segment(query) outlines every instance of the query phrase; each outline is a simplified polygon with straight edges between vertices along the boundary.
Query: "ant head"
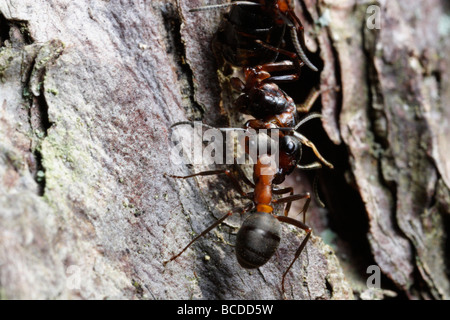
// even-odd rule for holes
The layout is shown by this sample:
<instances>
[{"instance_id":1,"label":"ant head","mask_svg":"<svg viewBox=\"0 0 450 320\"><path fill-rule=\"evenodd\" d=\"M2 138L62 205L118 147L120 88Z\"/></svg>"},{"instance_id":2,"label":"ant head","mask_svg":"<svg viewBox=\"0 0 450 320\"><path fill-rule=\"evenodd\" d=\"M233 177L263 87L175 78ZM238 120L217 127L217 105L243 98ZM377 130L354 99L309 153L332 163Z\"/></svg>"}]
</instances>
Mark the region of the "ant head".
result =
<instances>
[{"instance_id":1,"label":"ant head","mask_svg":"<svg viewBox=\"0 0 450 320\"><path fill-rule=\"evenodd\" d=\"M274 180L274 184L278 184L282 183L285 179L286 175L289 175L296 167L300 160L302 156L302 145L300 141L295 137L290 135L286 135L281 137L279 141L279 166L277 174Z\"/></svg>"}]
</instances>

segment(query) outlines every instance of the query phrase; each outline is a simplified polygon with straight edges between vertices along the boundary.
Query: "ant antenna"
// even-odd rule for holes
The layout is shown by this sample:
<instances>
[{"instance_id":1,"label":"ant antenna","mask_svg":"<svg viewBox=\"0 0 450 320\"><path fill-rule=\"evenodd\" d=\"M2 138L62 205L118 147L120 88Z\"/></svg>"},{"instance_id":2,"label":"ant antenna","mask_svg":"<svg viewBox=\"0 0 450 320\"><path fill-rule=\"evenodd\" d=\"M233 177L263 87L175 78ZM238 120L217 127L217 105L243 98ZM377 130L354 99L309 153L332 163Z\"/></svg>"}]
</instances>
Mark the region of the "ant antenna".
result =
<instances>
[{"instance_id":1,"label":"ant antenna","mask_svg":"<svg viewBox=\"0 0 450 320\"><path fill-rule=\"evenodd\" d=\"M308 121L317 118L321 118L322 116L321 114L317 113L310 113L312 114L308 115L301 120L294 128L293 135L303 144L311 148L316 156L318 157L321 162L333 170L334 166L323 157L319 152L314 144L307 138L298 132L296 130L302 125Z\"/></svg>"},{"instance_id":2,"label":"ant antenna","mask_svg":"<svg viewBox=\"0 0 450 320\"><path fill-rule=\"evenodd\" d=\"M318 71L318 68L313 65L306 55L301 44L300 43L297 36L297 32L295 28L290 28L290 33L292 41L292 42L297 53L301 59L305 64L307 66L312 70L316 72Z\"/></svg>"},{"instance_id":3,"label":"ant antenna","mask_svg":"<svg viewBox=\"0 0 450 320\"><path fill-rule=\"evenodd\" d=\"M296 138L303 144L311 148L315 155L318 157L320 161L331 169L335 168L334 167L331 163L326 160L319 152L314 144L308 139L297 131L294 131L293 133Z\"/></svg>"},{"instance_id":4,"label":"ant antenna","mask_svg":"<svg viewBox=\"0 0 450 320\"><path fill-rule=\"evenodd\" d=\"M311 113L305 117L300 121L299 122L294 128L294 130L296 130L305 123L313 119L317 118L321 118L322 116L321 114L317 113Z\"/></svg>"},{"instance_id":5,"label":"ant antenna","mask_svg":"<svg viewBox=\"0 0 450 320\"><path fill-rule=\"evenodd\" d=\"M193 127L197 124L209 129L215 129L223 132L232 131L242 131L246 132L250 129L246 128L232 127L219 128L221 127L214 127L199 121L182 121L174 123L170 126L170 130L177 126L184 125L189 125ZM291 131L295 130L295 128L289 127L277 127L275 128L254 129L252 129L256 131L261 130L265 130L270 131L274 130L291 132Z\"/></svg>"},{"instance_id":6,"label":"ant antenna","mask_svg":"<svg viewBox=\"0 0 450 320\"><path fill-rule=\"evenodd\" d=\"M189 12L196 12L210 10L221 8L225 8L227 7L240 5L257 6L261 6L261 4L248 1L236 1L230 3L220 4L204 6L190 9Z\"/></svg>"},{"instance_id":7,"label":"ant antenna","mask_svg":"<svg viewBox=\"0 0 450 320\"><path fill-rule=\"evenodd\" d=\"M213 129L218 130L223 132L232 131L248 131L248 129L244 128L222 128L214 127L199 121L181 121L175 123L170 126L170 129L172 129L177 126L184 125L189 125L193 127L196 125L199 125L208 129ZM292 128L288 128L291 130L292 130Z\"/></svg>"}]
</instances>

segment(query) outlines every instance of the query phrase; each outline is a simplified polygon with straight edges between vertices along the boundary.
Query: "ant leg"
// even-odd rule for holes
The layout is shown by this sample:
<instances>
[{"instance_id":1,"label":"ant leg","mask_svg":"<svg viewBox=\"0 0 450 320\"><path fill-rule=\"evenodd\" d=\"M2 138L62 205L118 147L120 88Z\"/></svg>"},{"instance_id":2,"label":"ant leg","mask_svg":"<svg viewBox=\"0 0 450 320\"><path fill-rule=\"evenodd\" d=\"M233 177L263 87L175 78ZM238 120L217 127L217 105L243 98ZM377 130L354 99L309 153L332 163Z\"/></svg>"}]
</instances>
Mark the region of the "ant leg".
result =
<instances>
[{"instance_id":1,"label":"ant leg","mask_svg":"<svg viewBox=\"0 0 450 320\"><path fill-rule=\"evenodd\" d=\"M229 212L221 218L215 222L192 240L191 241L191 242L177 254L168 260L164 261L163 263L164 267L168 262L175 260L177 258L194 243L194 242L220 224L230 216L232 215L232 212L231 211Z\"/></svg>"},{"instance_id":2,"label":"ant leg","mask_svg":"<svg viewBox=\"0 0 450 320\"><path fill-rule=\"evenodd\" d=\"M323 208L325 208L325 205L321 199L319 195L318 186L318 178L317 173L314 178L313 184L313 188L316 198L317 203Z\"/></svg>"},{"instance_id":3,"label":"ant leg","mask_svg":"<svg viewBox=\"0 0 450 320\"><path fill-rule=\"evenodd\" d=\"M210 226L189 242L187 246L183 248L180 252L168 260L164 261L163 263L164 267L168 262L175 260L177 258L185 251L197 240L203 236L216 227L233 214L233 211L230 211L221 218L215 222ZM243 214L249 211L253 208L253 203L250 203L248 206L243 209L241 214Z\"/></svg>"},{"instance_id":4,"label":"ant leg","mask_svg":"<svg viewBox=\"0 0 450 320\"><path fill-rule=\"evenodd\" d=\"M216 170L204 171L186 176L178 176L174 175L164 174L164 176L168 176L172 178L179 179L185 179L197 176L202 176L217 175L224 174L228 176L232 182L236 190L244 197L251 199L251 197L245 192L243 190L239 183L237 178L230 172L232 171L225 169L227 170Z\"/></svg>"},{"instance_id":5,"label":"ant leg","mask_svg":"<svg viewBox=\"0 0 450 320\"><path fill-rule=\"evenodd\" d=\"M269 73L283 71L291 71L296 69L297 68L294 63L290 60L282 60L284 61L272 62L266 63L262 65L260 65L261 70ZM269 47L274 49L272 50L278 50L277 48L273 47ZM265 46L270 46L266 44L265 44Z\"/></svg>"},{"instance_id":6,"label":"ant leg","mask_svg":"<svg viewBox=\"0 0 450 320\"><path fill-rule=\"evenodd\" d=\"M280 83L287 83L296 81L299 79L299 75L297 74L290 74L292 75L287 75L271 76L271 77L264 80L264 82L271 82L279 84Z\"/></svg>"},{"instance_id":7,"label":"ant leg","mask_svg":"<svg viewBox=\"0 0 450 320\"><path fill-rule=\"evenodd\" d=\"M290 193L290 195L293 195L293 188L291 187L285 187L287 188L279 189L275 189L273 190L273 194L281 195L283 194Z\"/></svg>"},{"instance_id":8,"label":"ant leg","mask_svg":"<svg viewBox=\"0 0 450 320\"><path fill-rule=\"evenodd\" d=\"M300 213L303 213L303 223L305 223L306 217L306 212L308 208L311 201L311 197L309 192L308 192L304 194L299 194L291 195L283 198L277 199L275 199L271 202L276 203L287 203L287 204L284 211L284 216L287 217L289 211L291 206L291 202L302 199L307 199Z\"/></svg>"},{"instance_id":9,"label":"ant leg","mask_svg":"<svg viewBox=\"0 0 450 320\"><path fill-rule=\"evenodd\" d=\"M300 76L300 71L301 65L295 65L292 61L284 60L285 61L273 62L264 64L259 66L261 71L269 73L275 72L290 71L294 69L296 70L296 73L292 74L281 75L273 76L272 75L268 78L263 80L263 82L283 83L287 83L297 81ZM274 47L270 47L277 51L279 50ZM264 45L267 46L269 45Z\"/></svg>"},{"instance_id":10,"label":"ant leg","mask_svg":"<svg viewBox=\"0 0 450 320\"><path fill-rule=\"evenodd\" d=\"M305 63L303 62L297 53L278 48L268 44L258 39L255 42L269 50L279 53L288 57L293 61L294 66L297 71L298 74L300 74L301 68ZM276 71L278 70L274 70L272 71Z\"/></svg>"},{"instance_id":11,"label":"ant leg","mask_svg":"<svg viewBox=\"0 0 450 320\"><path fill-rule=\"evenodd\" d=\"M340 89L337 87L331 87L331 86L324 89L321 89L313 88L308 95L308 96L304 102L300 104L297 104L297 111L300 113L308 113L318 98L322 93L330 90L334 90L338 91Z\"/></svg>"},{"instance_id":12,"label":"ant leg","mask_svg":"<svg viewBox=\"0 0 450 320\"><path fill-rule=\"evenodd\" d=\"M308 95L306 99L303 103L299 104L297 104L297 111L300 113L307 113L312 107L320 95L322 91L319 90L315 88L313 88Z\"/></svg>"},{"instance_id":13,"label":"ant leg","mask_svg":"<svg viewBox=\"0 0 450 320\"><path fill-rule=\"evenodd\" d=\"M285 290L284 285L286 276L293 265L302 252L307 243L310 238L312 230L312 228L311 228L304 223L301 222L297 220L284 216L276 216L276 217L279 221L293 225L299 228L300 228L306 232L306 235L296 252L294 258L284 273L282 277L282 289L283 297L285 297Z\"/></svg>"},{"instance_id":14,"label":"ant leg","mask_svg":"<svg viewBox=\"0 0 450 320\"><path fill-rule=\"evenodd\" d=\"M283 194L290 193L290 197L292 197L294 194L294 190L292 187L288 187L283 189L273 190L274 195L275 194ZM288 212L289 213L292 201L289 201L286 205L284 212L284 216L288 216Z\"/></svg>"}]
</instances>

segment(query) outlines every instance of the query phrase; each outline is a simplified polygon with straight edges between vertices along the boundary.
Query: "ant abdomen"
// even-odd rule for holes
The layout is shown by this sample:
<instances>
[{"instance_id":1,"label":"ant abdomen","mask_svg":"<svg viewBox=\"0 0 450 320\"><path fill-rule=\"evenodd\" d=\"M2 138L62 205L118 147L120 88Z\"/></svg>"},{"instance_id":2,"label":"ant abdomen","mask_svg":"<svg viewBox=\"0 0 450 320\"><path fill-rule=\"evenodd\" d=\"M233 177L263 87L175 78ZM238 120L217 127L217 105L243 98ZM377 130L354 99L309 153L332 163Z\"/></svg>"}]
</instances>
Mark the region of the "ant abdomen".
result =
<instances>
[{"instance_id":1,"label":"ant abdomen","mask_svg":"<svg viewBox=\"0 0 450 320\"><path fill-rule=\"evenodd\" d=\"M257 212L252 214L245 220L237 234L236 247L236 256L240 265L244 268L250 269L259 267L265 264L273 255L279 246L281 233L281 226L278 220L271 214L263 212Z\"/></svg>"}]
</instances>

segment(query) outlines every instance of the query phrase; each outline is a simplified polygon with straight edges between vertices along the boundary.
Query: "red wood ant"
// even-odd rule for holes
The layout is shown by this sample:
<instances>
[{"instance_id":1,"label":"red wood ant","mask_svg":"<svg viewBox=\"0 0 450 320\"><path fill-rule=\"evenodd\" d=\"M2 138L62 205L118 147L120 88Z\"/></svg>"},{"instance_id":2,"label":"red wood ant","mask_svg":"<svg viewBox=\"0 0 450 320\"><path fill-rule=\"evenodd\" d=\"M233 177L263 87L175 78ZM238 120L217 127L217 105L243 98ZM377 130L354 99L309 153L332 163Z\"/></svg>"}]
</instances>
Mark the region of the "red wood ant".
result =
<instances>
[{"instance_id":1,"label":"red wood ant","mask_svg":"<svg viewBox=\"0 0 450 320\"><path fill-rule=\"evenodd\" d=\"M235 1L226 4L206 6L189 10L198 11L221 7L232 6L231 10L225 14L213 41L213 48L217 58L222 58L232 65L243 67L245 78L244 83L237 78L232 78L231 83L234 88L242 93L235 103L241 112L251 115L256 118L245 125L254 129L261 129L295 127L297 130L298 112L307 113L319 95L321 91L313 90L304 104L298 105L275 83L295 81L299 78L301 67L305 64L314 70L318 71L307 58L303 51L304 42L303 26L287 0L255 0L253 1ZM313 143L304 136L294 130L290 134L295 136L300 143L309 146L315 154L326 166L333 168L333 165L322 157ZM290 52L280 48L287 27L291 33L291 38L297 53ZM279 169L289 173L298 165L299 157L296 162L292 161L285 161L286 166ZM297 71L292 75L271 76L270 72L293 70ZM280 53L292 60L274 62ZM315 115L307 118L311 119L319 116ZM291 139L290 146L295 142ZM314 168L320 167L316 164ZM313 168L308 166L304 168Z\"/></svg>"},{"instance_id":2,"label":"red wood ant","mask_svg":"<svg viewBox=\"0 0 450 320\"><path fill-rule=\"evenodd\" d=\"M309 240L312 230L305 222L305 216L311 200L310 193L294 194L292 186L277 190L274 186L282 183L295 167L302 169L316 169L322 166L317 162L306 165L300 165L302 143L311 148L320 161L332 169L333 165L322 157L313 143L295 130L310 120L321 116L313 112L299 121L298 112L307 113L320 93L314 89L304 104L296 105L292 98L279 88L277 83L297 80L302 66L306 65L313 70L318 69L306 58L303 27L286 0L257 0L253 1L234 1L228 4L208 6L190 10L196 11L228 6L232 6L231 10L226 14L213 41L213 49L217 56L222 58L231 65L242 67L244 72L244 80L231 78L231 85L241 93L235 104L241 112L255 117L245 124L244 129L259 129L279 130L279 165L274 167L269 154L260 155L253 167L253 183L240 171L239 178L229 170L217 170L205 171L185 176L166 175L173 178L185 179L197 176L204 176L224 174L230 178L235 188L241 195L252 201L240 212L243 214L255 209L245 220L237 233L236 244L236 257L242 267L250 269L262 266L272 257L279 245L281 238L281 222L293 225L305 231L306 235L297 250L292 261L282 276L281 284L283 296L285 295L285 278ZM165 264L176 259L196 241L223 222L235 212L230 211L198 235L179 252L164 263ZM288 216L292 201L307 199L302 209L303 223ZM287 28L289 31L296 53L291 53L280 48ZM285 204L284 215L276 215L272 204ZM246 193L239 184L240 179L253 189L253 193ZM271 72L295 70L294 74L272 76ZM291 60L275 62L279 53L289 56ZM283 195L288 193L289 195L275 200L273 195ZM181 122L173 125L186 124L190 122Z\"/></svg>"},{"instance_id":3,"label":"red wood ant","mask_svg":"<svg viewBox=\"0 0 450 320\"><path fill-rule=\"evenodd\" d=\"M225 14L212 43L213 49L217 57L223 58L227 62L234 66L253 66L275 61L277 57L277 53L258 43L254 40L258 40L271 46L278 48L283 44L285 36L286 30L288 30L291 41L299 58L313 71L318 71L317 67L315 67L305 54L306 48L304 36L304 29L300 20L295 14L289 0L254 0L252 1L235 1L220 5L213 5L196 8L189 10L192 12L230 6L232 7L229 12Z\"/></svg>"},{"instance_id":4,"label":"red wood ant","mask_svg":"<svg viewBox=\"0 0 450 320\"><path fill-rule=\"evenodd\" d=\"M185 179L197 176L203 176L225 174L230 178L236 190L244 197L252 201L243 209L242 214L256 208L244 222L238 232L236 243L236 254L239 264L245 268L256 268L262 266L272 257L279 245L281 229L280 222L291 224L304 230L306 235L296 252L294 258L282 276L282 292L284 297L285 291L284 285L286 276L294 263L300 255L310 237L312 229L305 224L305 217L311 198L309 193L301 194L294 194L292 187L275 190L274 186L282 183L287 175L296 167L303 169L316 169L322 166L317 162L307 165L299 165L302 153L301 148L302 143L310 146L324 163L329 163L321 157L314 145L306 138L296 131L304 123L321 115L312 113L297 123L296 117L290 121L284 121L277 119L276 114L271 116L267 114L265 120L257 119L249 120L244 128L276 130L280 131L279 155L280 159L278 168L271 163L269 154L260 155L253 167L253 184L240 169L238 178L229 170L217 170L205 171L186 176L166 175L173 178ZM192 240L184 249L163 264L165 264L177 258L198 239L210 231L232 215L231 210ZM303 223L288 216L292 201L307 199L301 212L303 216ZM289 113L283 119L293 118L292 113L297 112L297 105L292 109L292 99L281 103L291 111L282 108L281 113ZM286 203L283 217L274 214L272 204ZM239 183L239 177L254 190L251 195L243 191ZM281 195L287 193L291 195L278 199L273 199L274 194ZM264 69L261 74L263 78L270 79ZM178 122L171 127L183 124L192 124L192 122ZM220 130L236 130L236 128L220 128ZM249 90L258 86L254 84L249 86ZM259 75L249 71L249 75ZM310 102L304 107L309 109ZM248 94L244 88L242 94ZM295 127L286 127L295 123ZM281 88L274 91L278 94ZM261 70L258 66L255 70ZM247 83L251 82L249 77Z\"/></svg>"},{"instance_id":5,"label":"red wood ant","mask_svg":"<svg viewBox=\"0 0 450 320\"><path fill-rule=\"evenodd\" d=\"M294 81L298 79L299 75L299 70L303 63L297 64L287 60L284 61L268 63L252 67L244 67L244 82L237 78L232 78L230 82L234 88L241 93L241 94L234 103L241 113L252 115L255 119L247 121L245 127L254 129L293 128L293 131L283 131L282 138L287 134L293 135L299 143L306 145L311 148L320 161L331 169L333 165L324 159L312 142L296 130L307 121L321 116L316 113L310 114L303 120L299 122L299 113L308 113L322 91L316 89L312 90L304 103L300 104L296 104L282 89L278 87L277 83ZM261 44L266 48L292 57L296 54L277 48L265 44ZM272 76L270 72L277 71L284 71L294 69L297 71L292 74ZM298 165L301 155L300 154L295 165L288 169L281 166L282 169L287 170L288 174L297 166L302 169L306 168ZM280 155L286 154L286 152L281 152ZM292 139L291 144L295 142ZM328 88L323 91L331 89Z\"/></svg>"},{"instance_id":6,"label":"red wood ant","mask_svg":"<svg viewBox=\"0 0 450 320\"><path fill-rule=\"evenodd\" d=\"M261 155L253 169L254 184L247 177L242 180L254 189L252 196L244 191L239 184L239 179L228 170L218 170L206 171L186 176L166 175L173 178L185 179L197 176L203 176L225 174L230 178L238 192L244 197L252 201L242 210L241 215L254 209L256 210L246 218L237 234L236 243L236 256L239 263L242 267L249 269L257 268L263 265L273 256L279 245L281 238L281 222L293 225L305 231L306 235L297 250L292 261L282 276L281 284L283 296L285 298L285 277L303 250L310 237L312 230L305 222L305 217L311 198L309 193L301 194L293 194L292 188L274 189L274 181L276 170L268 155ZM184 248L180 252L164 262L164 265L176 259L196 241L223 222L235 212L230 211L198 235ZM292 202L301 199L307 199L301 212L303 216L303 223L287 216ZM280 204L287 203L283 215L276 215L272 204ZM292 193L288 196L277 199L272 198L274 194L282 195L288 193Z\"/></svg>"}]
</instances>

